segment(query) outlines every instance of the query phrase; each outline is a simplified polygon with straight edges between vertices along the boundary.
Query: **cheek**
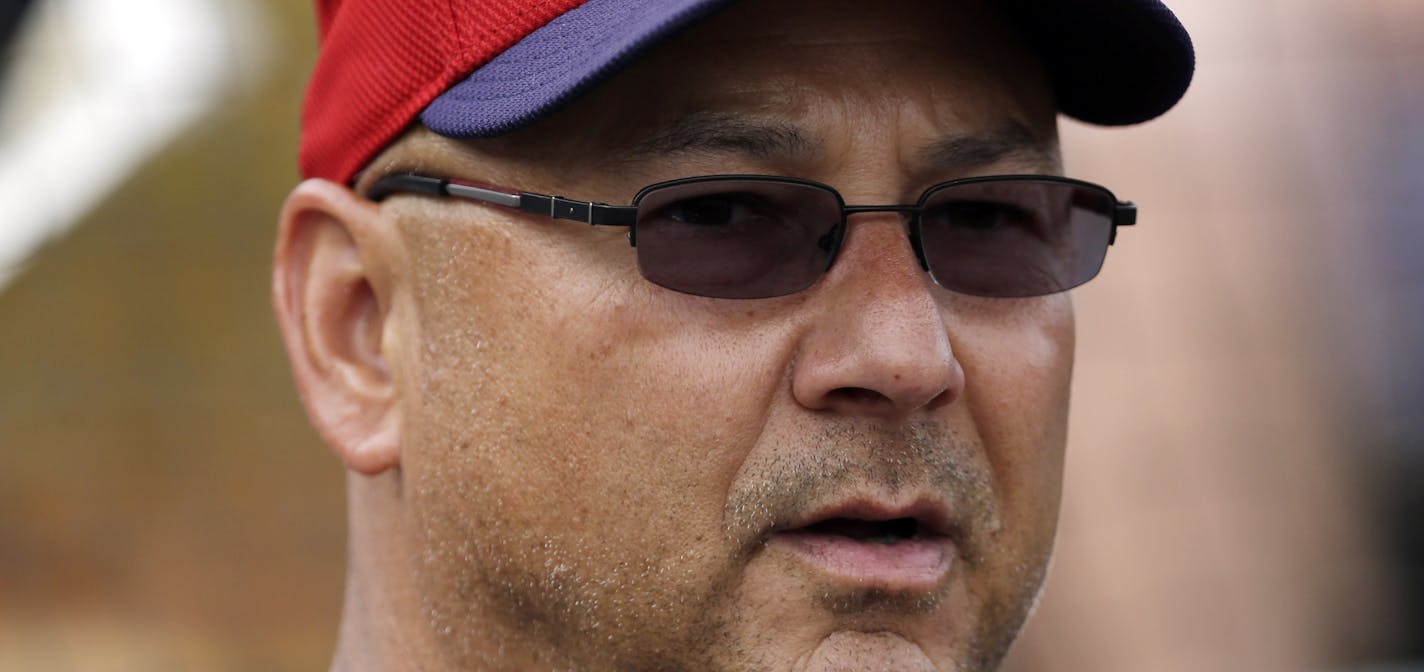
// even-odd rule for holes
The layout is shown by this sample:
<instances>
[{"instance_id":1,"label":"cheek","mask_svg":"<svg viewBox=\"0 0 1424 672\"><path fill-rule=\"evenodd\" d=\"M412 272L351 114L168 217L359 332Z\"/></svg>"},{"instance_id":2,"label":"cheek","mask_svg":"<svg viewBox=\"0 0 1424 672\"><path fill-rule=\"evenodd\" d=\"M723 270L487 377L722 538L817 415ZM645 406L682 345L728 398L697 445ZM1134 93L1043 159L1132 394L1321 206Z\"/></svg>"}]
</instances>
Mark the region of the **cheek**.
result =
<instances>
[{"instance_id":1,"label":"cheek","mask_svg":"<svg viewBox=\"0 0 1424 672\"><path fill-rule=\"evenodd\" d=\"M505 256L503 268L523 266L524 273L503 273L497 282L476 274L499 270L454 255L446 260L433 253L420 294L427 298L420 319L425 344L418 356L411 424L426 434L425 440L408 448L408 467L418 471L421 463L446 467L471 460L460 455L465 443L480 462L479 482L497 482L504 495L529 506L523 518L547 511L563 523L608 517L613 524L641 523L656 515L698 517L690 487L707 490L723 459L754 437L756 417L746 418L747 409L762 407L750 368L732 365L738 354L712 331L676 319L676 311L649 307L648 290L581 283L568 272L554 290L526 279L554 276ZM648 512L648 516L622 516L630 506ZM434 471L427 475L448 479L455 474ZM630 307L629 295L637 297L639 308ZM762 361L762 352L747 358ZM727 390L744 391L734 398Z\"/></svg>"},{"instance_id":2,"label":"cheek","mask_svg":"<svg viewBox=\"0 0 1424 672\"><path fill-rule=\"evenodd\" d=\"M1071 300L1067 293L1038 299L1006 301L989 311L970 309L956 331L955 352L966 372L965 405L985 447L1006 521L1014 522L1034 553L1046 554L1051 546L1059 506L1074 351L1074 318Z\"/></svg>"},{"instance_id":3,"label":"cheek","mask_svg":"<svg viewBox=\"0 0 1424 672\"><path fill-rule=\"evenodd\" d=\"M410 513L421 528L429 595L450 595L452 601L433 600L440 622L475 617L473 595L487 594L514 622L617 627L619 614L649 613L652 605L689 611L656 619L670 625L696 623L730 564L731 547L721 533L725 494L740 462L756 440L782 378L776 367L778 335L702 310L635 277L628 282L581 282L567 268L556 292L527 278L549 278L537 255L524 255L519 273L495 274L522 261L497 238L477 245L507 254L499 267L472 262L461 245L427 244L417 294L428 297L418 313L422 343L410 368L403 463ZM650 622L637 628L622 624L619 638L662 626ZM666 633L646 641L678 641Z\"/></svg>"},{"instance_id":4,"label":"cheek","mask_svg":"<svg viewBox=\"0 0 1424 672\"><path fill-rule=\"evenodd\" d=\"M686 299L654 288L638 287L624 295L628 300L589 301L567 306L566 318L548 326L556 332L573 335L574 341L532 366L530 373L549 394L533 401L539 413L561 418L568 426L551 428L544 441L579 444L585 455L578 472L558 475L575 483L616 484L624 489L618 497L596 496L590 506L611 507L606 513L612 524L644 528L653 522L642 516L627 516L630 505L679 524L667 526L658 520L651 534L662 535L674 528L716 531L722 528L721 512L728 488L744 457L760 436L781 381L777 337L769 330L741 332L708 312L686 309Z\"/></svg>"}]
</instances>

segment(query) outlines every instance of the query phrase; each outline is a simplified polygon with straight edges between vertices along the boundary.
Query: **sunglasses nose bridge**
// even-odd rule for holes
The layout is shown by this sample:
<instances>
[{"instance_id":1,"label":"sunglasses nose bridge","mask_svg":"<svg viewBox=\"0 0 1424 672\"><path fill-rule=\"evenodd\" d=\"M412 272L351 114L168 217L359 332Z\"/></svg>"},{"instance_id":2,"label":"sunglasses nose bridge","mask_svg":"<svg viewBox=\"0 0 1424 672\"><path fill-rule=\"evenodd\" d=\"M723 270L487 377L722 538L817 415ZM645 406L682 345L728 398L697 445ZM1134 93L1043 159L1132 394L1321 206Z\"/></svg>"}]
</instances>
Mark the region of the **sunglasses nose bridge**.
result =
<instances>
[{"instance_id":1,"label":"sunglasses nose bridge","mask_svg":"<svg viewBox=\"0 0 1424 672\"><path fill-rule=\"evenodd\" d=\"M894 204L888 205L867 205L845 206L844 211L847 216L855 214L859 214L881 212L893 212L902 213L902 216L911 216L919 210L919 207L915 205Z\"/></svg>"},{"instance_id":2,"label":"sunglasses nose bridge","mask_svg":"<svg viewBox=\"0 0 1424 672\"><path fill-rule=\"evenodd\" d=\"M917 205L894 204L886 205L847 206L844 209L842 229L848 228L848 219L851 215L890 212L897 213L910 241L912 249L922 270L928 272L928 264L919 233L918 219L921 208Z\"/></svg>"}]
</instances>

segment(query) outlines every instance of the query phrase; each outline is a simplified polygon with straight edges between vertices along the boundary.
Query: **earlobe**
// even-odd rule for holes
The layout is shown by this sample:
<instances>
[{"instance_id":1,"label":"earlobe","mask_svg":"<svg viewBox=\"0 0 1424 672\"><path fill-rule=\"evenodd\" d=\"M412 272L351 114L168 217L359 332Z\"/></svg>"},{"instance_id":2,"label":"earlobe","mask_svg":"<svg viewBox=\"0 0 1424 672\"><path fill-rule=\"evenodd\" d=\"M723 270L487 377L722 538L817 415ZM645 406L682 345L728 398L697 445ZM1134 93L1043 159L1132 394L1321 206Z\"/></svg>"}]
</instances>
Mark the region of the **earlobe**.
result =
<instances>
[{"instance_id":1,"label":"earlobe","mask_svg":"<svg viewBox=\"0 0 1424 672\"><path fill-rule=\"evenodd\" d=\"M399 259L399 237L379 224L379 207L341 185L322 180L310 180L296 187L282 208L274 259L272 291L274 306L299 393L315 427L348 468L369 476L399 465L400 427L399 391L391 341L394 293L393 260Z\"/></svg>"}]
</instances>

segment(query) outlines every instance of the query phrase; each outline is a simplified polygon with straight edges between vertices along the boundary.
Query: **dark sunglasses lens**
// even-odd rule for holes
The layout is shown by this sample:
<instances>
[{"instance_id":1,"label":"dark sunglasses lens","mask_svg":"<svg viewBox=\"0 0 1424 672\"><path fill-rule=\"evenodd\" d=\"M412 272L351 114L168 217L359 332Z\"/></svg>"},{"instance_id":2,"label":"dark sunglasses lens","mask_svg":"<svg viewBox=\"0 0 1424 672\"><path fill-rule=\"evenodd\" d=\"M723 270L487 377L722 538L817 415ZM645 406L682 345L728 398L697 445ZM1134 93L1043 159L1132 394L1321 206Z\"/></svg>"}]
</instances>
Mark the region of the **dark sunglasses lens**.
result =
<instances>
[{"instance_id":1,"label":"dark sunglasses lens","mask_svg":"<svg viewBox=\"0 0 1424 672\"><path fill-rule=\"evenodd\" d=\"M639 198L635 238L639 269L648 280L667 288L686 293L715 298L764 298L790 294L811 286L826 269L840 233L841 205L834 193L814 186L787 182L737 179L716 179L691 182L656 188Z\"/></svg>"},{"instance_id":2,"label":"dark sunglasses lens","mask_svg":"<svg viewBox=\"0 0 1424 672\"><path fill-rule=\"evenodd\" d=\"M923 201L920 222L921 245L932 276L939 285L961 293L992 297L1025 297L1045 295L1067 290L1091 280L1101 268L1113 228L1114 198L1104 189L1084 185L1044 180L997 180L950 185L928 194Z\"/></svg>"}]
</instances>

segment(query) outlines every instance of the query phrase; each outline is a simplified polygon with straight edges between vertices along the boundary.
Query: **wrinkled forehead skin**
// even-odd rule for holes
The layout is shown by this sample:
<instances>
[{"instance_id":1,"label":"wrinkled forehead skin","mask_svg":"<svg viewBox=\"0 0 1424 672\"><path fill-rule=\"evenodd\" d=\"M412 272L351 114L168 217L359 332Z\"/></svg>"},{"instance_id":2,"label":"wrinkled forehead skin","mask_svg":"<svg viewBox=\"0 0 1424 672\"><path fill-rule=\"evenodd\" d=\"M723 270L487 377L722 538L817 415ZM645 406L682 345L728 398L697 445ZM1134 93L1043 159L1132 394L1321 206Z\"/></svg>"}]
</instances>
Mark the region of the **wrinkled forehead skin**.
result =
<instances>
[{"instance_id":1,"label":"wrinkled forehead skin","mask_svg":"<svg viewBox=\"0 0 1424 672\"><path fill-rule=\"evenodd\" d=\"M987 670L995 668L1038 596L1052 548L1060 491L1074 328L1069 296L983 300L941 290L921 271L896 213L855 215L838 261L814 287L793 296L746 301L708 299L670 292L640 278L624 230L582 226L456 201L401 196L380 207L404 247L386 333L401 394L401 453L398 473L353 485L353 554L370 558L410 615L392 624L408 647L447 669L710 670ZM738 3L666 44L555 115L501 139L457 142L416 129L379 157L360 179L362 187L386 172L406 170L620 204L650 182L694 175L740 173L791 175L833 184L850 203L904 203L935 182L974 175L1059 172L1054 105L1041 65L992 12L978 3L811 1ZM860 581L786 541L788 530L846 502L940 510L953 530L944 572L919 583ZM395 530L385 536L359 533L372 509L389 513Z\"/></svg>"}]
</instances>

